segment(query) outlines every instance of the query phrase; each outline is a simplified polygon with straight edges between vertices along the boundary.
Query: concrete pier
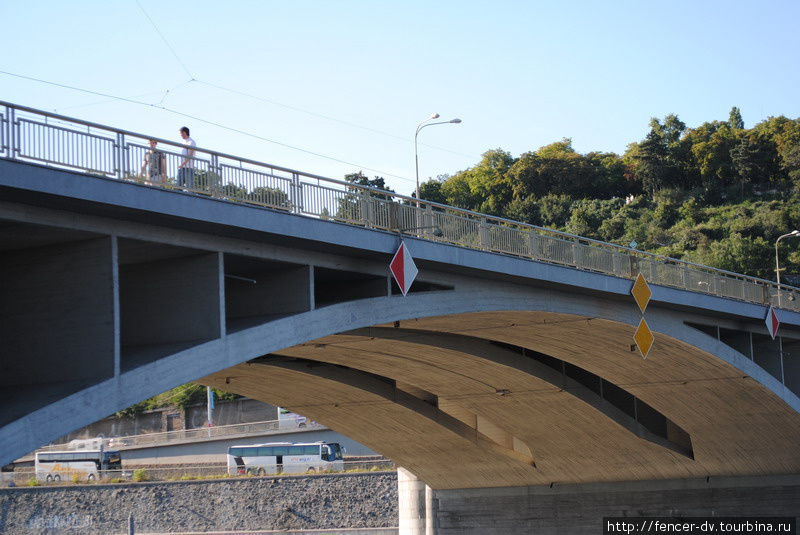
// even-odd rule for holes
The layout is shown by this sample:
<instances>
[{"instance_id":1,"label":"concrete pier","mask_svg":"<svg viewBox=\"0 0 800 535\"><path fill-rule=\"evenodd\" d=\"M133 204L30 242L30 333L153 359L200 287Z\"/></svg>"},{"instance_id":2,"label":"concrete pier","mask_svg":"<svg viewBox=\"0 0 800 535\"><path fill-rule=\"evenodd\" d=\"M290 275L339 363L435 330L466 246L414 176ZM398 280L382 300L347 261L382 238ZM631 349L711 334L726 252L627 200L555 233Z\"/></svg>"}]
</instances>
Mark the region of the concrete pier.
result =
<instances>
[{"instance_id":1,"label":"concrete pier","mask_svg":"<svg viewBox=\"0 0 800 535\"><path fill-rule=\"evenodd\" d=\"M427 513L427 496L433 494L429 487L406 469L398 468L398 493L399 515L398 521L399 535L426 535Z\"/></svg>"}]
</instances>

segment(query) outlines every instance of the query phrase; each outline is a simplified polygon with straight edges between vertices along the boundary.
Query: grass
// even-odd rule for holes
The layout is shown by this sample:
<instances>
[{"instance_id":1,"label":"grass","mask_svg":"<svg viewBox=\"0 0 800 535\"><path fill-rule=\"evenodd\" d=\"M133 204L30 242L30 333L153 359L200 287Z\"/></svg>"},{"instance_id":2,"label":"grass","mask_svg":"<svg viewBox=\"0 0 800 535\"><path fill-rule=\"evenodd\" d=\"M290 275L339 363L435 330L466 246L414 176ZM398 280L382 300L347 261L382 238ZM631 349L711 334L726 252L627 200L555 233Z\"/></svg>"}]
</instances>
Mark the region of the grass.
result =
<instances>
[{"instance_id":1,"label":"grass","mask_svg":"<svg viewBox=\"0 0 800 535\"><path fill-rule=\"evenodd\" d=\"M151 478L146 469L136 469L133 473L132 480L136 482L140 482L149 481Z\"/></svg>"}]
</instances>

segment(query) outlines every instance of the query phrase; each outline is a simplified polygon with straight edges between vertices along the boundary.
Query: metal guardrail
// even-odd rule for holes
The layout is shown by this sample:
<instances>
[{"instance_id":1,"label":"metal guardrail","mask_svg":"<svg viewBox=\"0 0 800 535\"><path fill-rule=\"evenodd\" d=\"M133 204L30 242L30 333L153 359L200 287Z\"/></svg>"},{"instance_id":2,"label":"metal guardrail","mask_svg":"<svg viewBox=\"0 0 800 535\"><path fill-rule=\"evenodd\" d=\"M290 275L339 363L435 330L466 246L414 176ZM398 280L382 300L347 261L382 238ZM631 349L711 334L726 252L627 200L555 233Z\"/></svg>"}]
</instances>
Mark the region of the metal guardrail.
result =
<instances>
[{"instance_id":1,"label":"metal guardrail","mask_svg":"<svg viewBox=\"0 0 800 535\"><path fill-rule=\"evenodd\" d=\"M391 460L384 457L364 460L344 460L342 470L332 470L320 472L291 472L260 476L253 474L229 474L225 463L210 463L195 465L131 465L119 470L104 470L99 479L87 481L84 472L63 470L58 473L58 480L46 480L38 482L43 485L62 485L96 483L108 483L120 481L161 481L229 478L260 477L293 476L349 473L354 472L371 472L395 470L397 465ZM3 472L0 478L0 489L13 481L16 486L24 485L36 477L34 467L18 468L11 472Z\"/></svg>"},{"instance_id":2,"label":"metal guardrail","mask_svg":"<svg viewBox=\"0 0 800 535\"><path fill-rule=\"evenodd\" d=\"M105 450L122 450L143 447L154 447L187 441L215 440L235 436L280 434L290 432L329 429L324 425L308 420L303 422L291 420L272 420L268 421L255 422L217 426L117 437L76 440L63 444L54 444L42 447L36 451L57 451L89 449L97 449L102 445Z\"/></svg>"},{"instance_id":3,"label":"metal guardrail","mask_svg":"<svg viewBox=\"0 0 800 535\"><path fill-rule=\"evenodd\" d=\"M641 272L650 283L749 302L800 311L800 289L757 278L640 251L617 245L426 201L373 188L361 186L201 148L195 148L193 182L179 186L177 178L183 144L0 101L0 158L29 162L167 189L178 189L228 201L247 203L309 216L410 235L426 239L631 279ZM166 161L166 173L152 178L141 174L150 139L157 141Z\"/></svg>"}]
</instances>

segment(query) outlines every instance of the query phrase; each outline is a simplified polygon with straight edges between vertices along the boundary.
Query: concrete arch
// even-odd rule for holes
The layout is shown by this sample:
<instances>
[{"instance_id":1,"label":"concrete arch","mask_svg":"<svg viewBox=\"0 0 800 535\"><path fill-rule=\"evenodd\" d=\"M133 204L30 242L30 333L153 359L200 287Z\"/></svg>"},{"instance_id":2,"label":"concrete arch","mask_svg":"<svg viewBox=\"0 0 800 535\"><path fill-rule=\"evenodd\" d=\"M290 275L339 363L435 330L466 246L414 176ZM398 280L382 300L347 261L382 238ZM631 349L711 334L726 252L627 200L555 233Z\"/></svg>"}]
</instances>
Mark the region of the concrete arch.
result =
<instances>
[{"instance_id":1,"label":"concrete arch","mask_svg":"<svg viewBox=\"0 0 800 535\"><path fill-rule=\"evenodd\" d=\"M700 447L698 461L711 460L700 469L688 461L674 462L674 452L650 467L647 455L634 462L631 477L666 477L714 473L782 473L799 471L800 460L792 445L797 444L797 398L745 358L698 335L670 311L647 311L654 331L672 335L658 345L647 361L636 360L629 349L630 328L639 320L638 310L630 303L542 288L508 286L489 291L428 292L401 297L372 298L342 303L286 317L213 340L134 369L36 411L2 428L0 447L9 460L74 429L149 396L197 378L214 374L255 358L329 336L376 325L393 326L397 321L404 327L447 333L467 334L474 337L507 342L562 358L620 384L628 384L642 398L689 431L693 439L704 425L714 427L719 422L747 426L749 439L742 442L733 430L726 431L716 443L735 441L738 464L726 464L727 448ZM551 473L566 480L619 478L619 467L631 464L631 459L608 459L607 465L588 476L570 475L568 469ZM701 390L717 415L696 421L691 419ZM675 400L674 387L684 381L688 384L712 383L725 386L695 390ZM526 446L535 461L537 446L509 431L512 451L521 452L525 447L514 448L513 436ZM350 429L349 423L324 416L315 418L338 429ZM752 406L764 407L763 413L742 418L743 411ZM539 470L534 477L525 467L525 482L543 482ZM766 432L774 437L769 447L757 445ZM599 348L608 349L614 358L592 355ZM659 376L658 387L642 379ZM737 403L722 403L726 395L733 395ZM656 448L663 458L663 449L650 443L643 448ZM760 380L741 379L746 375Z\"/></svg>"},{"instance_id":2,"label":"concrete arch","mask_svg":"<svg viewBox=\"0 0 800 535\"><path fill-rule=\"evenodd\" d=\"M389 326L331 336L282 350L277 354L301 359L295 366L310 365L308 361L345 366L394 379L397 391L414 393L420 400L433 393L438 408L467 422L475 416L474 429L481 430L480 419L488 423L482 428L498 442L503 442L503 430L530 449L537 465L524 484L699 477L735 474L773 474L800 470L800 456L796 450L798 413L757 382L712 355L674 339L660 336L658 349L645 362L617 341L630 335L630 325L605 320L529 311L497 311L418 319ZM621 385L686 428L692 438L695 458L683 456L633 435L582 401L532 379L524 358L488 355L503 351L480 339L513 342L553 354L606 376L618 377ZM408 443L420 438L382 428L362 428L353 421L374 420L369 406L352 406L320 411L319 402L309 403L291 386L274 384L268 358L259 360L262 376L248 365L235 367L204 379L211 385L237 390L237 373L249 377L247 395L287 405L335 428L348 429L352 437L399 461L435 488L459 488L488 486L485 480L459 469L460 463L454 458L414 458ZM471 347L458 346L458 337L449 334L443 344L430 341L450 332L473 334ZM402 324L411 323L423 333L403 331ZM443 480L442 465L451 466L453 472ZM752 403L764 408L764 413L752 414ZM328 398L322 405L336 406L336 398ZM580 349L583 339L593 347ZM289 396L279 401L277 391Z\"/></svg>"}]
</instances>

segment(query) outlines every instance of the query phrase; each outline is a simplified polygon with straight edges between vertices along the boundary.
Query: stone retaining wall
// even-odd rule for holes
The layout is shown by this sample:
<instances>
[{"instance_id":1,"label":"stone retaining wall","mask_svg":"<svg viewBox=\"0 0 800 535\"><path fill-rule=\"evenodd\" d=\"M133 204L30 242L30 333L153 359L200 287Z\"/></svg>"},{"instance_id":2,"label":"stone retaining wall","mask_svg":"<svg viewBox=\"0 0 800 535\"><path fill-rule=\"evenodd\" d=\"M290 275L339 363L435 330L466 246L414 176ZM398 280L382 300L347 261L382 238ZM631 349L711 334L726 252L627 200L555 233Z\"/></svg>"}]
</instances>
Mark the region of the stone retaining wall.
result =
<instances>
[{"instance_id":1,"label":"stone retaining wall","mask_svg":"<svg viewBox=\"0 0 800 535\"><path fill-rule=\"evenodd\" d=\"M137 533L157 532L277 530L396 527L398 522L397 476L394 472L380 473L228 479L196 481L45 487L24 487L0 489L0 533L8 535L19 534L47 535L127 533L128 515L133 513Z\"/></svg>"}]
</instances>

